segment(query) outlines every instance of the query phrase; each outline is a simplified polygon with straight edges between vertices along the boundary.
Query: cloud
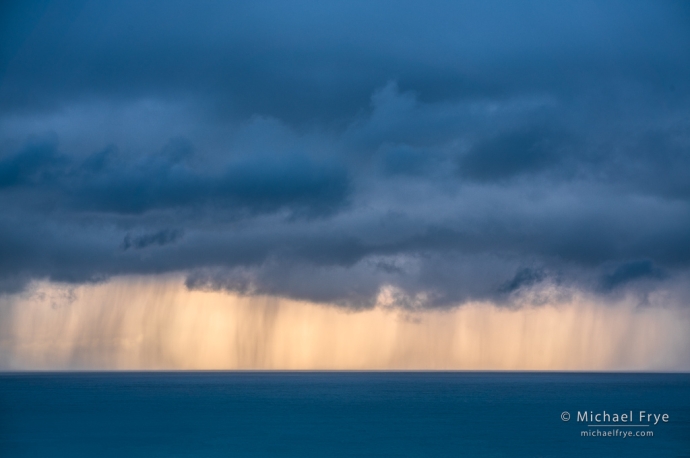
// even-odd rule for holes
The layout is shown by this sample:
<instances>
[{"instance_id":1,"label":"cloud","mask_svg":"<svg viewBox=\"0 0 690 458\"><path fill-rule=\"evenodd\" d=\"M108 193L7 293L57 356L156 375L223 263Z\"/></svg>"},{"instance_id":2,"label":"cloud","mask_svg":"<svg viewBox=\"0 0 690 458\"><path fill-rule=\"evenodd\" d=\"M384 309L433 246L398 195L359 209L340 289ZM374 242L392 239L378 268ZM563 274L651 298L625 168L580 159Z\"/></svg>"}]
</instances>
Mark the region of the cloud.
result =
<instances>
[{"instance_id":1,"label":"cloud","mask_svg":"<svg viewBox=\"0 0 690 458\"><path fill-rule=\"evenodd\" d=\"M59 173L65 165L66 159L57 152L55 143L54 141L46 142L33 140L29 142L22 151L0 160L0 188L6 188L20 186L27 186L46 183L55 179L55 174Z\"/></svg>"},{"instance_id":2,"label":"cloud","mask_svg":"<svg viewBox=\"0 0 690 458\"><path fill-rule=\"evenodd\" d=\"M142 249L154 245L161 246L176 242L178 240L182 237L183 231L176 229L164 229L159 231L136 236L132 236L131 234L127 234L124 239L122 246L123 250L134 249Z\"/></svg>"},{"instance_id":3,"label":"cloud","mask_svg":"<svg viewBox=\"0 0 690 458\"><path fill-rule=\"evenodd\" d=\"M391 303L404 308L453 306L479 300L513 304L546 285L604 295L635 293L643 304L648 296L690 276L690 136L687 113L690 102L690 31L686 5L581 2L508 6L433 3L423 7L343 2L326 5L309 2L194 6L174 2L152 9L136 3L59 3L44 4L39 16L19 6L10 11L15 27L3 29L0 98L0 289L13 292L40 278L77 283L102 281L112 276L182 272L188 288L281 296L361 309L374 306L382 292L390 292ZM685 301L685 290L673 289L673 301Z\"/></svg>"},{"instance_id":4,"label":"cloud","mask_svg":"<svg viewBox=\"0 0 690 458\"><path fill-rule=\"evenodd\" d=\"M349 192L348 172L334 163L317 162L298 154L274 157L249 157L222 164L212 170L195 169L182 162L182 158L191 154L186 143L181 147L168 143L160 153L133 159L118 159L113 148L107 148L87 156L83 161L57 152L56 143L29 144L18 153L0 161L0 188L9 188L16 193L43 193L46 197L74 210L134 214L159 209L209 205L253 212L270 212L285 208L293 209L297 212L312 215L331 211L344 204Z\"/></svg>"},{"instance_id":5,"label":"cloud","mask_svg":"<svg viewBox=\"0 0 690 458\"><path fill-rule=\"evenodd\" d=\"M327 5L312 1L298 1L288 6L276 1L253 4L209 4L199 8L182 2L166 2L164 7L147 7L136 2L94 4L78 1L29 4L9 10L1 63L5 70L0 99L7 110L49 109L84 96L136 99L142 97L168 98L185 94L204 99L219 113L242 117L258 113L297 123L344 119L358 112L375 89L396 78L404 89L414 88L424 100L433 101L471 96L494 97L508 93L557 92L572 96L584 86L617 79L646 82L656 89L674 87L675 93L687 95L687 62L683 57L688 46L687 7L681 3L628 5L624 2L566 2L556 6L534 1L522 6L490 2L450 5L444 1L402 8L395 3L332 2Z\"/></svg>"},{"instance_id":6,"label":"cloud","mask_svg":"<svg viewBox=\"0 0 690 458\"><path fill-rule=\"evenodd\" d=\"M642 279L661 280L666 276L663 271L655 266L650 260L638 260L624 263L615 268L611 273L605 275L602 280L602 287L606 290L611 290L631 282Z\"/></svg>"},{"instance_id":7,"label":"cloud","mask_svg":"<svg viewBox=\"0 0 690 458\"><path fill-rule=\"evenodd\" d=\"M511 280L503 285L500 289L501 292L510 293L516 292L522 288L529 287L540 282L545 279L546 275L543 271L527 268L520 268Z\"/></svg>"},{"instance_id":8,"label":"cloud","mask_svg":"<svg viewBox=\"0 0 690 458\"><path fill-rule=\"evenodd\" d=\"M539 172L549 167L553 167L561 160L563 155L558 152L559 145L553 134L537 130L527 130L513 133L506 133L477 144L471 151L459 158L458 169L460 176L479 181L499 180L508 179L522 174Z\"/></svg>"}]
</instances>

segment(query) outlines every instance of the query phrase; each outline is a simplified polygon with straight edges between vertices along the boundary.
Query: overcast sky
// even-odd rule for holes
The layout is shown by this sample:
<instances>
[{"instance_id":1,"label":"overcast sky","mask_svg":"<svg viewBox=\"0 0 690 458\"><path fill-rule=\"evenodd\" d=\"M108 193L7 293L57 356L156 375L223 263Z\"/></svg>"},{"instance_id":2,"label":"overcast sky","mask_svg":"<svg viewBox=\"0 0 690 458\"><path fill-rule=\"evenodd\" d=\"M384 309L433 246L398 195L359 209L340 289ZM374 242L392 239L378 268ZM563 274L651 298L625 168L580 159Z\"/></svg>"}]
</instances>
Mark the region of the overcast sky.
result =
<instances>
[{"instance_id":1,"label":"overcast sky","mask_svg":"<svg viewBox=\"0 0 690 458\"><path fill-rule=\"evenodd\" d=\"M663 300L686 304L690 298L690 86L690 3L681 1L465 2L270 2L142 2L3 1L0 22L0 291L16 293L38 278L77 284L102 281L114 276L182 272L188 288L271 295L358 308L371 307L385 286L401 308L448 307L479 299L510 306L524 292L547 284L602 296L635 294L644 305L654 292L669 292Z\"/></svg>"}]
</instances>

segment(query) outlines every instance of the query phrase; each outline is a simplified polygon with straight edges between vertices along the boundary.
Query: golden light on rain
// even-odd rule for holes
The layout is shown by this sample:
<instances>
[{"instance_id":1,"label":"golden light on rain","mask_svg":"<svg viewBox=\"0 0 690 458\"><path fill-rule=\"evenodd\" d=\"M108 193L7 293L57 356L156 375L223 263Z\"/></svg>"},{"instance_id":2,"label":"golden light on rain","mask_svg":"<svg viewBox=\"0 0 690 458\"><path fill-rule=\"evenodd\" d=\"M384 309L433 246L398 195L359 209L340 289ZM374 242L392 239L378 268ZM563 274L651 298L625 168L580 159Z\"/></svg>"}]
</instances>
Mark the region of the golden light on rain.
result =
<instances>
[{"instance_id":1,"label":"golden light on rain","mask_svg":"<svg viewBox=\"0 0 690 458\"><path fill-rule=\"evenodd\" d=\"M189 291L181 277L116 278L107 283L74 287L49 283L36 283L26 292L0 299L0 369L163 369L382 370L687 370L690 366L690 315L680 308L641 307L625 300L605 305L575 293L559 303L515 308L498 307L489 303L471 303L448 310L401 310L389 305L391 290L382 290L376 308L360 311L271 297L234 295L223 292Z\"/></svg>"}]
</instances>

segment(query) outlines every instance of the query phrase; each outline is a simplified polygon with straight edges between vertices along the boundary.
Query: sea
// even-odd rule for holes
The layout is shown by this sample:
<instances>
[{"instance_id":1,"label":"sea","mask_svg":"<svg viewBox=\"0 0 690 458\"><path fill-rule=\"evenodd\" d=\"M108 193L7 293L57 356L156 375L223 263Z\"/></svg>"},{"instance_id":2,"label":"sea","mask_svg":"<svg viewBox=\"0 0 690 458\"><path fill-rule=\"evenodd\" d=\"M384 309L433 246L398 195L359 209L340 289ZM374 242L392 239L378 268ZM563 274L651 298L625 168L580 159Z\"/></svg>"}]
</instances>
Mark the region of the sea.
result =
<instances>
[{"instance_id":1,"label":"sea","mask_svg":"<svg viewBox=\"0 0 690 458\"><path fill-rule=\"evenodd\" d=\"M690 457L690 374L626 373L488 372L39 372L31 373L0 373L0 457L460 457Z\"/></svg>"}]
</instances>

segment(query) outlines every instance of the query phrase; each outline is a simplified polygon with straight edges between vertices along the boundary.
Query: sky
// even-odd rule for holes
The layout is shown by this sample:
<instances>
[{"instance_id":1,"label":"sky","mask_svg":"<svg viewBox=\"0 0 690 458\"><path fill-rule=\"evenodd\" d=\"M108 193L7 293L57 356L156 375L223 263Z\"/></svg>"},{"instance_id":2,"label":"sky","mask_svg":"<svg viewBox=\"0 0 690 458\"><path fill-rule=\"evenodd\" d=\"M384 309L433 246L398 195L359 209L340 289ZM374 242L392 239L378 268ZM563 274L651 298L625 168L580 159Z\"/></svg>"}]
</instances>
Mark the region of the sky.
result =
<instances>
[{"instance_id":1,"label":"sky","mask_svg":"<svg viewBox=\"0 0 690 458\"><path fill-rule=\"evenodd\" d=\"M358 359L343 359L343 367L653 368L690 369L684 336L690 331L690 7L683 1L511 2L124 1L6 1L0 7L0 318L0 367L44 367L41 359L17 349L61 337L68 348L60 367L122 367L97 344L86 361L74 354L80 336L95 330L121 344L131 331L142 338L139 350L157 339L144 332L151 317L117 329L90 314L89 307L103 308L105 290L133 305L153 293L204 309L202 296L229 303L221 320L238 320L240 303L257 302L247 313L261 314L264 301L277 301L286 311L285 330L299 322L325 337L290 347L299 353L333 335L364 325L369 336L394 327L402 343L376 361L364 357L377 344L358 339ZM454 347L459 333L476 343L527 319L537 313L535 333L561 320L587 332L572 335L546 363L531 350L501 361ZM293 353L276 362L259 356L245 364L220 356L202 367L323 367L328 358L295 365ZM655 353L638 360L613 351L643 332L659 335ZM189 354L180 362L136 359L128 353L126 367L190 367L201 355ZM439 316L465 323L469 313L485 314L481 333L462 331L464 323L443 332ZM135 317L165 305L159 297L120 313ZM576 358L583 347L602 344L613 357ZM65 331L62 307L74 307L80 331ZM425 351L406 360L392 354L416 341ZM498 339L502 348L528 338L518 331ZM432 342L419 336L421 329L444 336ZM177 304L166 312L183 320ZM431 364L441 345L447 356ZM554 346L546 336L533 345ZM253 340L257 330L233 341Z\"/></svg>"}]
</instances>

